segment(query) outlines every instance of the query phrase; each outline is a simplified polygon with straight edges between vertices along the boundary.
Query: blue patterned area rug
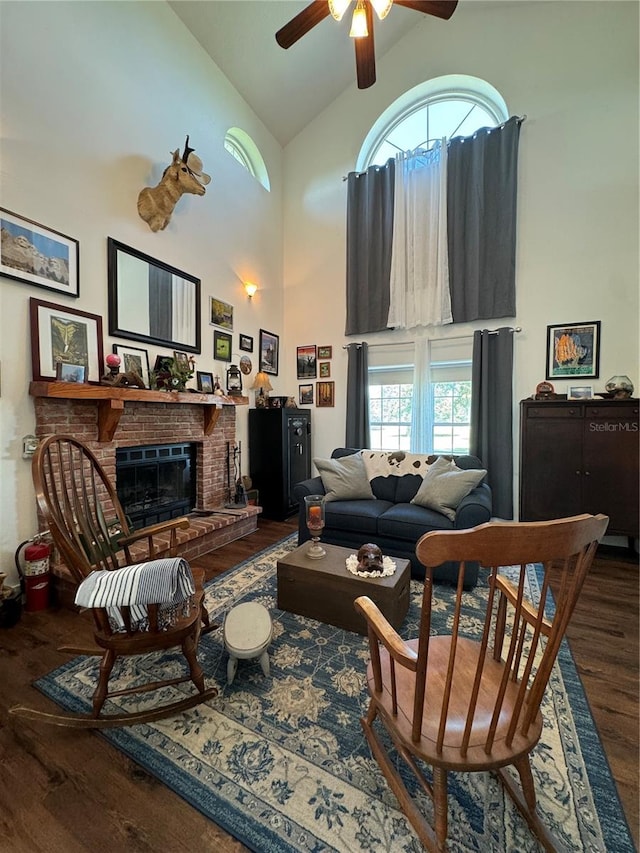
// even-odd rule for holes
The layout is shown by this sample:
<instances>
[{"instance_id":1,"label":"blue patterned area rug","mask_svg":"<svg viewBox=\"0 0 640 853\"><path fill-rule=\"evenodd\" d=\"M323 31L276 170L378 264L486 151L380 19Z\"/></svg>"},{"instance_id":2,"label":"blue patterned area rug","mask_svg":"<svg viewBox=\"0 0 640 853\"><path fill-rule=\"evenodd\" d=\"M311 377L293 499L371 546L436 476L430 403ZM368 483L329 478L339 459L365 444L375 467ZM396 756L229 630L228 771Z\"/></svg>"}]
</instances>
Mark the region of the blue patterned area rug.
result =
<instances>
[{"instance_id":1,"label":"blue patterned area rug","mask_svg":"<svg viewBox=\"0 0 640 853\"><path fill-rule=\"evenodd\" d=\"M371 756L358 721L368 705L363 672L368 655L366 638L276 609L276 559L297 546L293 536L222 575L207 587L207 605L218 621L239 601L259 601L272 612L275 636L270 651L271 675L265 678L257 661L241 661L233 685L226 685L227 658L220 629L202 638L199 655L209 682L219 686L219 697L176 718L103 733L108 740L234 837L258 853L331 853L421 851L421 846ZM631 851L635 850L569 649L563 647L544 706L545 725L541 741L534 753L533 769L540 808L551 831L570 851ZM540 850L522 819L491 774L450 774L449 845L450 853L533 851ZM64 708L88 712L97 673L97 658L77 658L38 681L37 686ZM129 685L138 673L148 679L159 668L182 667L179 657L150 655L127 662L117 678ZM487 587L482 584L466 595L468 632L477 632ZM437 589L435 630L447 631L452 591L444 585ZM422 586L412 580L411 606L401 634L416 637ZM151 699L143 694L141 698L122 697L119 707L138 708ZM537 595L538 581L535 567L528 567L530 594ZM182 688L190 692L190 684L168 689L167 699Z\"/></svg>"}]
</instances>

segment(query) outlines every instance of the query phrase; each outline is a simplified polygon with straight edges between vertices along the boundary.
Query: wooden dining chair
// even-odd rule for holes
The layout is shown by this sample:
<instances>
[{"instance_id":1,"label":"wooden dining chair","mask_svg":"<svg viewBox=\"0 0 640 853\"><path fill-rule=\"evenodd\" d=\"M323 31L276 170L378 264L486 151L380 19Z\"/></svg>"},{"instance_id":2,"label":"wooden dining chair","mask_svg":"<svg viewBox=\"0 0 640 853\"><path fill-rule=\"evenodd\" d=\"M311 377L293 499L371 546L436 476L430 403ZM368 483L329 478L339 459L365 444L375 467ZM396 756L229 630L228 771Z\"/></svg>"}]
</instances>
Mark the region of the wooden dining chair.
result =
<instances>
[{"instance_id":1,"label":"wooden dining chair","mask_svg":"<svg viewBox=\"0 0 640 853\"><path fill-rule=\"evenodd\" d=\"M415 550L426 571L418 639L403 641L368 597L356 598L355 605L367 620L370 651L367 679L370 701L367 715L361 721L369 746L401 807L427 850L446 851L447 825L447 772L495 771L531 829L547 851L556 850L556 843L538 815L530 758L542 732L541 702L562 640L596 550L609 522L607 516L582 516L536 523L490 522L468 530L430 532L420 539ZM434 567L451 559L460 565L450 635L432 635L431 619ZM465 636L462 628L464 605L464 569L466 561L476 561L489 570L486 612L481 635ZM421 791L433 799L433 827L417 806L395 765L394 758L373 724L377 719L387 731L396 750L415 774ZM542 564L543 575L539 602L526 599L526 564ZM550 583L551 565L560 575L553 607ZM515 566L519 578L514 582L499 570L504 566ZM432 783L421 772L418 760L432 767ZM520 786L505 768L513 764L520 778Z\"/></svg>"},{"instance_id":2,"label":"wooden dining chair","mask_svg":"<svg viewBox=\"0 0 640 853\"><path fill-rule=\"evenodd\" d=\"M41 441L33 458L32 471L38 505L53 540L80 590L90 577L95 579L117 571L123 577L128 566L145 563L147 590L154 570L158 571L165 587L169 578L161 573L171 570L178 572L185 591L182 603L148 599L143 605L120 599L112 606L91 606L94 623L94 644L70 643L59 649L72 654L101 655L99 682L93 697L93 710L89 716L48 714L24 707L11 709L14 714L59 725L98 728L144 722L172 715L215 696L218 691L205 688L203 672L197 660L197 648L201 632L213 629L204 602L204 571L192 571L187 562L178 560L177 531L188 526L188 518L178 518L135 531L131 529L114 488L95 455L79 440L67 435L53 435ZM188 675L110 692L107 686L116 657L144 654L179 647L187 663ZM198 692L175 702L132 713L103 714L102 709L107 697L159 689L191 679ZM131 552L132 546L141 542L146 544L146 553ZM146 618L138 618L139 609L142 605Z\"/></svg>"}]
</instances>

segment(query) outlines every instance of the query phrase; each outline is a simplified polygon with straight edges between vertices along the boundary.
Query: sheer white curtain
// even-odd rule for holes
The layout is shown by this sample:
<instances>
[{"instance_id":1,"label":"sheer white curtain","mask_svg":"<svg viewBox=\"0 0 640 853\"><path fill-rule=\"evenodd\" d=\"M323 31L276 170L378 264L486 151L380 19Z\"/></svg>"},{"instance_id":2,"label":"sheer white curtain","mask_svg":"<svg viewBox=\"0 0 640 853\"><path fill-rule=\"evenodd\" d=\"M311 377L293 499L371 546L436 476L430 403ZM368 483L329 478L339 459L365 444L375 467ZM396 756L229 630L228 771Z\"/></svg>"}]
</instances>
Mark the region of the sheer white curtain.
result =
<instances>
[{"instance_id":1,"label":"sheer white curtain","mask_svg":"<svg viewBox=\"0 0 640 853\"><path fill-rule=\"evenodd\" d=\"M397 157L395 175L394 221L390 287L390 305L387 326L395 328L413 328L418 326L441 325L452 322L449 280L447 222L447 147L444 139L438 141L431 150Z\"/></svg>"},{"instance_id":2,"label":"sheer white curtain","mask_svg":"<svg viewBox=\"0 0 640 853\"><path fill-rule=\"evenodd\" d=\"M194 345L195 341L194 317L196 316L195 293L195 288L192 283L173 275L172 280L172 339L178 343Z\"/></svg>"},{"instance_id":3,"label":"sheer white curtain","mask_svg":"<svg viewBox=\"0 0 640 853\"><path fill-rule=\"evenodd\" d=\"M429 342L425 339L420 339L415 342L414 353L413 396L412 405L411 440L410 451L416 453L432 453L433 414L432 397L430 385L429 354Z\"/></svg>"}]
</instances>

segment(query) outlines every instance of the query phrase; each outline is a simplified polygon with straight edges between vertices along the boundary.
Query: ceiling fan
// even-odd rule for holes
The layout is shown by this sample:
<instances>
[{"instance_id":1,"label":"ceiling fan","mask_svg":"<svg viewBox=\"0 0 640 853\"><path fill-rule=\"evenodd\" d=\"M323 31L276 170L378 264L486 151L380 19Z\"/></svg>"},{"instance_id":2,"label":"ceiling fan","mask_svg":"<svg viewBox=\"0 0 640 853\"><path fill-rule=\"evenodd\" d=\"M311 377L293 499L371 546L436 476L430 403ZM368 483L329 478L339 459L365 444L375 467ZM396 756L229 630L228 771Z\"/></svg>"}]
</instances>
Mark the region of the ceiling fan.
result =
<instances>
[{"instance_id":1,"label":"ceiling fan","mask_svg":"<svg viewBox=\"0 0 640 853\"><path fill-rule=\"evenodd\" d=\"M358 88L363 89L370 87L376 81L373 24L373 8L380 20L385 18L394 3L430 15L447 20L451 17L459 0L357 0L353 14L350 35L354 39ZM276 33L276 40L281 47L287 49L330 14L337 20L341 20L353 0L314 0L308 6L292 19Z\"/></svg>"}]
</instances>

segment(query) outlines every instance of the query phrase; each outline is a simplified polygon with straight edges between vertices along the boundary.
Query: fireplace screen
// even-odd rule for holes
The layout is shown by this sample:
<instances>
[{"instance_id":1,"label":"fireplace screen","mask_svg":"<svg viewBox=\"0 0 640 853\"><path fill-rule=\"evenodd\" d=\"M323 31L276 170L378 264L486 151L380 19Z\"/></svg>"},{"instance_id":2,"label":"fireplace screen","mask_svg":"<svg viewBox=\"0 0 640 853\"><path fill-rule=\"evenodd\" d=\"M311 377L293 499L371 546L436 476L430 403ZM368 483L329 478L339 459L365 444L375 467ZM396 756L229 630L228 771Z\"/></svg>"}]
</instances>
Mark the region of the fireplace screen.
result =
<instances>
[{"instance_id":1,"label":"fireplace screen","mask_svg":"<svg viewBox=\"0 0 640 853\"><path fill-rule=\"evenodd\" d=\"M132 527L136 529L186 514L194 508L196 500L196 446L190 442L185 444L159 445L116 449L116 485L118 496Z\"/></svg>"}]
</instances>

